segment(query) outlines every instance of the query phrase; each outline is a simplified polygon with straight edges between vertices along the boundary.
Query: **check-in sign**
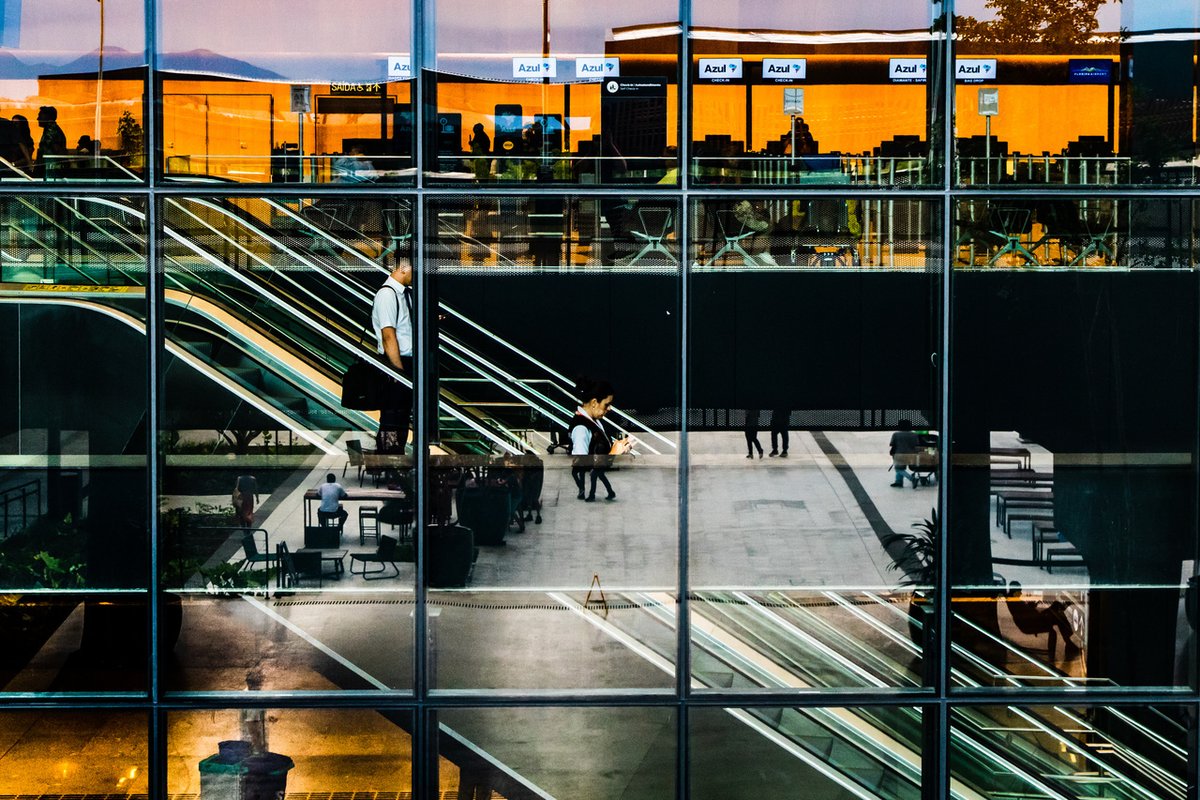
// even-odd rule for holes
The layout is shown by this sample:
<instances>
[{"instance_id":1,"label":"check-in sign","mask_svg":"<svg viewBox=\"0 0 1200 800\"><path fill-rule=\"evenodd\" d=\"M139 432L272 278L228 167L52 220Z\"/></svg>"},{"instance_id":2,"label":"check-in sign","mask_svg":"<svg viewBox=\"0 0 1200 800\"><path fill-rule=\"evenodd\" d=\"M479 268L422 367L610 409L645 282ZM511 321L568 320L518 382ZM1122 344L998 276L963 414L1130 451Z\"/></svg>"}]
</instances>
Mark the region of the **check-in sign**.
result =
<instances>
[{"instance_id":1,"label":"check-in sign","mask_svg":"<svg viewBox=\"0 0 1200 800\"><path fill-rule=\"evenodd\" d=\"M412 76L411 58L406 55L392 55L387 57L387 80L410 80Z\"/></svg>"},{"instance_id":2,"label":"check-in sign","mask_svg":"<svg viewBox=\"0 0 1200 800\"><path fill-rule=\"evenodd\" d=\"M764 58L762 62L762 76L764 80L786 81L806 79L806 59L800 58L791 59L779 58Z\"/></svg>"},{"instance_id":3,"label":"check-in sign","mask_svg":"<svg viewBox=\"0 0 1200 800\"><path fill-rule=\"evenodd\" d=\"M601 80L605 78L620 76L620 59L615 57L580 57L575 59L576 77L583 79Z\"/></svg>"},{"instance_id":4,"label":"check-in sign","mask_svg":"<svg viewBox=\"0 0 1200 800\"><path fill-rule=\"evenodd\" d=\"M889 63L889 79L893 82L925 82L927 69L926 58L890 58Z\"/></svg>"},{"instance_id":5,"label":"check-in sign","mask_svg":"<svg viewBox=\"0 0 1200 800\"><path fill-rule=\"evenodd\" d=\"M513 57L512 62L513 78L551 78L556 77L557 69L557 57Z\"/></svg>"},{"instance_id":6,"label":"check-in sign","mask_svg":"<svg viewBox=\"0 0 1200 800\"><path fill-rule=\"evenodd\" d=\"M700 58L699 63L699 76L700 80L723 81L741 79L743 75L743 60L739 58Z\"/></svg>"},{"instance_id":7,"label":"check-in sign","mask_svg":"<svg viewBox=\"0 0 1200 800\"><path fill-rule=\"evenodd\" d=\"M955 73L957 81L971 83L995 80L997 72L997 59L957 59Z\"/></svg>"}]
</instances>

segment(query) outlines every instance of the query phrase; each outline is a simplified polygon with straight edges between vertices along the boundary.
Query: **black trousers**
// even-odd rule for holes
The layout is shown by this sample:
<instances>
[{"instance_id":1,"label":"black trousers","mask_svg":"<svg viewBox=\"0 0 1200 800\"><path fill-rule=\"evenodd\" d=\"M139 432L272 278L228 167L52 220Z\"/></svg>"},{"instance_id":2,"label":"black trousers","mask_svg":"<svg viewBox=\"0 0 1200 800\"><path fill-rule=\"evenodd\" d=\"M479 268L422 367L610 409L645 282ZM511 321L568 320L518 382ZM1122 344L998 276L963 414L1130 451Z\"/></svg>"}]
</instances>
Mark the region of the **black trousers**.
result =
<instances>
[{"instance_id":1,"label":"black trousers","mask_svg":"<svg viewBox=\"0 0 1200 800\"><path fill-rule=\"evenodd\" d=\"M384 403L380 411L380 422L376 444L377 452L403 454L408 440L412 414L413 398L412 390L398 381L389 379L386 390ZM414 363L410 357L401 357L405 374L412 381L415 375Z\"/></svg>"}]
</instances>

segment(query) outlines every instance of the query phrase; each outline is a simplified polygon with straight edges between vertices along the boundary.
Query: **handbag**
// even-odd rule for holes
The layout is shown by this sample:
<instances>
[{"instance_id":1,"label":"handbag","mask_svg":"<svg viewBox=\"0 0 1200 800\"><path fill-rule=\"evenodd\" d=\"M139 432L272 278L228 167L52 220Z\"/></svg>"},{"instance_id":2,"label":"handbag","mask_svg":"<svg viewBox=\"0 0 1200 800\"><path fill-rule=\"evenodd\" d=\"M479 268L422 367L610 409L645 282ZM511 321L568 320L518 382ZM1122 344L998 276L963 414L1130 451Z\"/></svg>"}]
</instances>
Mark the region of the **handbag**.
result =
<instances>
[{"instance_id":1,"label":"handbag","mask_svg":"<svg viewBox=\"0 0 1200 800\"><path fill-rule=\"evenodd\" d=\"M235 487L232 492L231 497L231 502L235 509L240 507L242 496L241 492L239 488Z\"/></svg>"},{"instance_id":2,"label":"handbag","mask_svg":"<svg viewBox=\"0 0 1200 800\"><path fill-rule=\"evenodd\" d=\"M359 357L346 369L342 377L341 405L345 408L356 410L380 410L383 406L386 376L373 361Z\"/></svg>"}]
</instances>

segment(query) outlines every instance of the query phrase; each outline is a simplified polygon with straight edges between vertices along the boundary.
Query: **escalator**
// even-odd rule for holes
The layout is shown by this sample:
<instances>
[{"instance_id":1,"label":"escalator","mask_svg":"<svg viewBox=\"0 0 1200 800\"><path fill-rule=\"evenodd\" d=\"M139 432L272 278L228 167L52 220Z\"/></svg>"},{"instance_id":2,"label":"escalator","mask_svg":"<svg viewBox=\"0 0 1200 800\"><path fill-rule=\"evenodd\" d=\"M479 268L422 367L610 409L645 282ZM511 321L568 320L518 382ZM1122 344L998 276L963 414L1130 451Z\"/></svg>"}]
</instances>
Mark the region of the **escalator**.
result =
<instances>
[{"instance_id":1,"label":"escalator","mask_svg":"<svg viewBox=\"0 0 1200 800\"><path fill-rule=\"evenodd\" d=\"M167 201L180 216L208 229L235 253L257 258L252 269L234 267L169 224L164 228L170 245L163 254L167 338L200 361L213 357L218 372L275 411L289 421L283 428L311 440L315 430L328 439L339 430L374 430L372 416L342 409L338 398L340 373L365 349L358 336L348 334L349 323L327 316L324 305L289 282L280 268L261 273L272 265L253 252L262 247L252 239L253 247L237 241L174 200ZM48 209L18 198L27 216L37 220L37 235L16 224L27 247L40 251L40 262L7 258L6 280L18 284L4 293L30 299L38 295L61 297L66 286L112 289L144 285L144 213L114 198L53 200ZM471 449L520 451L514 436L484 417L463 412L452 401L442 403L443 413L471 435Z\"/></svg>"},{"instance_id":2,"label":"escalator","mask_svg":"<svg viewBox=\"0 0 1200 800\"><path fill-rule=\"evenodd\" d=\"M697 592L692 601L692 683L695 690L814 689L919 689L921 649L911 640L907 611L875 593L823 592L800 600L789 593ZM1106 797L1152 800L1186 798L1186 732L1179 722L1154 709L1009 706L998 696L996 705L955 708L950 736L954 797L1005 796L1055 798ZM873 797L908 797L920 792L921 711L903 706L892 709L742 709L729 712L802 759L811 756L837 767L837 781L847 780ZM673 599L666 595L628 594L624 599L644 613L602 623L611 634L667 672L673 671L675 624ZM960 687L1040 684L985 664L961 645L954 645L952 679Z\"/></svg>"}]
</instances>

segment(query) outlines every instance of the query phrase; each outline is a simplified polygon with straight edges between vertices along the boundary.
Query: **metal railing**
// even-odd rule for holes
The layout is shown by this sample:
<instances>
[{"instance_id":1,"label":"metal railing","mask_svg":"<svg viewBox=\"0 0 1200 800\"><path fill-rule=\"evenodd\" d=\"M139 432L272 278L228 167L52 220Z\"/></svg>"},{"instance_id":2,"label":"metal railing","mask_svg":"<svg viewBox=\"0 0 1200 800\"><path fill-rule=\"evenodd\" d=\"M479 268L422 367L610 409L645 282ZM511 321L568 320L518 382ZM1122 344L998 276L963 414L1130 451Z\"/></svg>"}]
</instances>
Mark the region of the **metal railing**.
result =
<instances>
[{"instance_id":1,"label":"metal railing","mask_svg":"<svg viewBox=\"0 0 1200 800\"><path fill-rule=\"evenodd\" d=\"M15 487L0 491L0 513L3 519L3 526L0 530L0 538L7 538L15 533L19 533L25 530L31 520L36 520L41 514L42 492L40 479L33 479ZM20 508L19 513L12 510L19 504Z\"/></svg>"}]
</instances>

